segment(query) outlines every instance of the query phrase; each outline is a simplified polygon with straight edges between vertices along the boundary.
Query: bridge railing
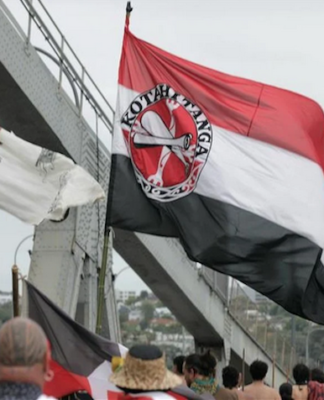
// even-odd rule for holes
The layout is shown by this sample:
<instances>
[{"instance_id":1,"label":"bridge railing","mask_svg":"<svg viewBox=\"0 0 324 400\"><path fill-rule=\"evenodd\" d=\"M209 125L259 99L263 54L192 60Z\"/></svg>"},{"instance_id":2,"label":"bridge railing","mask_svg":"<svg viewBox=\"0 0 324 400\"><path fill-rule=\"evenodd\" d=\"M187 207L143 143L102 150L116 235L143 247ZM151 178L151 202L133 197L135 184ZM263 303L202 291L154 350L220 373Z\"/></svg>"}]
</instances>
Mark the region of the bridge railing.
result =
<instances>
[{"instance_id":1,"label":"bridge railing","mask_svg":"<svg viewBox=\"0 0 324 400\"><path fill-rule=\"evenodd\" d=\"M5 11L9 19L23 38L25 42L25 50L28 55L31 45L42 58L46 65L57 79L58 85L58 93L68 97L76 112L81 117L83 115L95 133L99 132L99 124L111 133L113 127L114 109L108 101L83 64L41 0L20 0L20 4L24 7L26 14L25 29L21 29L22 23L17 23L10 10L14 7L11 7L12 0L0 0L0 5ZM46 48L40 47L42 40Z\"/></svg>"},{"instance_id":2,"label":"bridge railing","mask_svg":"<svg viewBox=\"0 0 324 400\"><path fill-rule=\"evenodd\" d=\"M293 367L299 360L296 353L296 349L292 347L290 338L284 329L288 321L286 319L272 315L271 311L275 305L272 301L261 295L256 294L256 300L252 300L247 294L242 287L236 280L232 279L229 291L229 299L228 303L229 309L232 315L244 328L272 358L274 362L286 372L287 377L291 376Z\"/></svg>"},{"instance_id":3,"label":"bridge railing","mask_svg":"<svg viewBox=\"0 0 324 400\"><path fill-rule=\"evenodd\" d=\"M229 277L223 274L217 272L209 268L202 266L200 272L200 274L208 285L221 299L224 303L225 304L227 303L228 295L228 287Z\"/></svg>"},{"instance_id":4,"label":"bridge railing","mask_svg":"<svg viewBox=\"0 0 324 400\"><path fill-rule=\"evenodd\" d=\"M0 5L17 31L24 40L26 54L30 51L31 47L38 52L47 66L57 79L58 94L67 97L75 111L80 117L84 117L96 133L99 134L99 122L103 125L106 131L112 132L114 113L113 108L91 76L54 20L41 0L19 0L26 12L25 29L21 29L21 24L16 21L10 10L11 0L0 0ZM227 277L203 266L197 268L195 263L190 262L191 267L199 269L201 275L212 289L216 292L229 307L231 313L234 317L246 330L268 353L273 355L274 360L289 374L297 359L295 350L288 339L281 331L281 322L269 317L267 310L268 304L264 302L252 302L237 281L231 280L232 284L229 288ZM190 263L179 242L172 240L172 245L181 248L183 255L182 262ZM45 42L46 49L39 46L41 41ZM92 111L92 117L88 114Z\"/></svg>"}]
</instances>

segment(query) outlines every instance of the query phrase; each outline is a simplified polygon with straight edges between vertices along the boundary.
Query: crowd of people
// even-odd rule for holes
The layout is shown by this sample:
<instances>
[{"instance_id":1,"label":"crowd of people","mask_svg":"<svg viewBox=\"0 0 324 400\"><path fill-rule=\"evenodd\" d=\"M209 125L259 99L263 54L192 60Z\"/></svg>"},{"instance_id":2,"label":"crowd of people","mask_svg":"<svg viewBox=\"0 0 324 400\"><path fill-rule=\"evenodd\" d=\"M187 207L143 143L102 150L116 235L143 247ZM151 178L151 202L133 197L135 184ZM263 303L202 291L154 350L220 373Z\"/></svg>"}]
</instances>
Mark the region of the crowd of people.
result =
<instances>
[{"instance_id":1,"label":"crowd of people","mask_svg":"<svg viewBox=\"0 0 324 400\"><path fill-rule=\"evenodd\" d=\"M202 355L194 354L187 357L179 356L174 359L173 371L182 378L183 382L187 384L190 389L199 394L211 393L216 400L320 400L324 400L324 373L320 368L315 368L311 370L304 364L297 364L293 369L293 377L296 384L284 383L280 386L278 391L266 384L266 378L268 370L268 366L265 362L258 360L254 361L250 366L249 371L252 379L252 383L246 386L242 386L242 376L236 368L232 366L226 366L222 371L222 387L217 382L215 377L216 373L216 359L208 352Z\"/></svg>"},{"instance_id":2,"label":"crowd of people","mask_svg":"<svg viewBox=\"0 0 324 400\"><path fill-rule=\"evenodd\" d=\"M285 383L280 386L279 391L268 386L266 382L268 367L264 361L256 360L251 364L249 370L253 382L243 387L242 377L238 370L230 365L222 369L222 382L218 382L216 378L217 363L215 358L209 351L204 354L192 354L185 357L179 356L175 358L172 372L167 369L164 355L158 347L151 345L136 345L130 349L122 363L114 367L111 375L106 377L120 390L119 395L132 396L147 398L152 397L152 393L161 392L171 394L179 400L179 396L192 400L206 399L227 400L324 400L324 372L317 368L310 371L306 365L300 363L294 367L293 372L295 384ZM53 374L50 369L50 362L51 356L46 336L40 326L28 319L18 317L7 322L0 328L0 400L40 400L51 399L42 394L45 383L53 379Z\"/></svg>"}]
</instances>

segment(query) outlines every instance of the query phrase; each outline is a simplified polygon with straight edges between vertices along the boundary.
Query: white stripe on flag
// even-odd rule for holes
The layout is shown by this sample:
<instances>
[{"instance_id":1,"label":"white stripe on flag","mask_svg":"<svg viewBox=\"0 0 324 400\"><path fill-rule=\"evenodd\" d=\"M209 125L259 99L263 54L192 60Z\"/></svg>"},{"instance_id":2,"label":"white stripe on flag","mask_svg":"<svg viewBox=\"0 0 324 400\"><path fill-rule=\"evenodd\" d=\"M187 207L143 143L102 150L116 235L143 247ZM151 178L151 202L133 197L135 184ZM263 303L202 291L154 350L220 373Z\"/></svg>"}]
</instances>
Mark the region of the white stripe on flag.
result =
<instances>
[{"instance_id":1,"label":"white stripe on flag","mask_svg":"<svg viewBox=\"0 0 324 400\"><path fill-rule=\"evenodd\" d=\"M112 372L111 363L107 361L105 361L97 367L88 377L89 384L92 392L92 397L96 400L101 400L107 398L107 392L110 391L117 392L121 392L121 390L117 388L114 384L109 381L109 378ZM124 357L129 350L121 344L117 344L119 348L121 358Z\"/></svg>"},{"instance_id":2,"label":"white stripe on flag","mask_svg":"<svg viewBox=\"0 0 324 400\"><path fill-rule=\"evenodd\" d=\"M114 384L109 381L109 378L112 372L111 365L108 361L105 361L97 367L88 377L88 381L91 389L91 395L94 400L102 400L107 399L107 392L110 391L117 392L121 392L121 390L117 388Z\"/></svg>"},{"instance_id":3,"label":"white stripe on flag","mask_svg":"<svg viewBox=\"0 0 324 400\"><path fill-rule=\"evenodd\" d=\"M123 357L125 356L128 351L128 350L129 349L124 346L120 344L118 344L119 349L120 353L120 356Z\"/></svg>"},{"instance_id":4,"label":"white stripe on flag","mask_svg":"<svg viewBox=\"0 0 324 400\"><path fill-rule=\"evenodd\" d=\"M324 178L322 170L316 163L297 154L269 144L259 141L213 126L213 143L207 162L202 171L196 188L195 193L240 207L307 238L324 249L324 237L322 230L324 223ZM129 156L120 125L121 114L126 111L132 101L139 93L135 92L120 85L115 120L113 153Z\"/></svg>"},{"instance_id":5,"label":"white stripe on flag","mask_svg":"<svg viewBox=\"0 0 324 400\"><path fill-rule=\"evenodd\" d=\"M199 178L195 193L221 201L251 212L309 239L324 249L324 236L323 232L324 220L324 178L322 169L318 164L297 154L269 144L259 141L213 126L213 144L208 159Z\"/></svg>"}]
</instances>

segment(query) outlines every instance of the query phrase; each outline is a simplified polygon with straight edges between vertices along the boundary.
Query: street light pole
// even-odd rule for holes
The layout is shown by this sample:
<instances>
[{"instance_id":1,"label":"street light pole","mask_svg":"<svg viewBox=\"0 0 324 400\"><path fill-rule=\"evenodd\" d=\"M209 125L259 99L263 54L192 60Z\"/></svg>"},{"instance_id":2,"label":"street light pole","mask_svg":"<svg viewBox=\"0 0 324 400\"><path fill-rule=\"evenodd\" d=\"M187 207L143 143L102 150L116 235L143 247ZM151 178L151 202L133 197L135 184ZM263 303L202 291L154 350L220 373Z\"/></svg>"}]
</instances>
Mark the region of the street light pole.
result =
<instances>
[{"instance_id":1,"label":"street light pole","mask_svg":"<svg viewBox=\"0 0 324 400\"><path fill-rule=\"evenodd\" d=\"M17 255L20 248L23 243L30 238L34 236L34 234L30 234L32 235L29 235L22 239L17 246L15 251L14 258L14 266L18 265L17 264Z\"/></svg>"},{"instance_id":2,"label":"street light pole","mask_svg":"<svg viewBox=\"0 0 324 400\"><path fill-rule=\"evenodd\" d=\"M306 364L308 367L309 359L309 341L311 334L317 331L323 331L324 329L324 327L318 327L312 330L311 328L308 332L306 338Z\"/></svg>"},{"instance_id":3,"label":"street light pole","mask_svg":"<svg viewBox=\"0 0 324 400\"><path fill-rule=\"evenodd\" d=\"M123 268L116 274L113 274L113 278L112 281L114 282L121 273L128 269L131 269L129 268L131 267L127 266Z\"/></svg>"}]
</instances>

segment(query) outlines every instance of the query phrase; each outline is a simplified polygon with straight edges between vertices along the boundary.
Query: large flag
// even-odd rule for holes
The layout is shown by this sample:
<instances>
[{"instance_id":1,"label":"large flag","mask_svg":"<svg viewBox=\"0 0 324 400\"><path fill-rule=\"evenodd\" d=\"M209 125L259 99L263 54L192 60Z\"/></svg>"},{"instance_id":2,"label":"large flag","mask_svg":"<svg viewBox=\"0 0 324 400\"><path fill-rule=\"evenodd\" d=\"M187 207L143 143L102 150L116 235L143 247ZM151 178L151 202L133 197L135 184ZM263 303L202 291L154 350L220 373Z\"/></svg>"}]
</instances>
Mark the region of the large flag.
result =
<instances>
[{"instance_id":1,"label":"large flag","mask_svg":"<svg viewBox=\"0 0 324 400\"><path fill-rule=\"evenodd\" d=\"M112 168L109 197L110 207L109 223L114 227L150 234L179 238L188 256L193 260L238 279L276 302L291 312L319 323L324 323L324 271L321 258L324 245L324 115L319 105L306 97L278 88L225 74L190 62L168 53L134 36L126 26L119 73L119 90L114 130Z\"/></svg>"},{"instance_id":2,"label":"large flag","mask_svg":"<svg viewBox=\"0 0 324 400\"><path fill-rule=\"evenodd\" d=\"M59 221L63 219L69 208L88 204L104 198L104 192L100 185L83 169L65 156L29 143L0 128L0 208L28 223L37 225L44 219Z\"/></svg>"},{"instance_id":3,"label":"large flag","mask_svg":"<svg viewBox=\"0 0 324 400\"><path fill-rule=\"evenodd\" d=\"M123 357L127 350L124 346L108 340L89 331L84 327L73 320L50 300L40 291L27 281L24 281L26 285L28 304L28 316L42 327L50 343L52 353L51 368L54 373L54 379L46 384L44 390L45 394L58 398L79 391L85 391L95 400L124 400L123 392L108 380L112 370L111 362L113 357ZM186 387L180 386L171 392L165 393L145 393L145 400L183 400L187 398L191 400L197 400L201 398ZM140 398L139 394L134 397Z\"/></svg>"}]
</instances>

